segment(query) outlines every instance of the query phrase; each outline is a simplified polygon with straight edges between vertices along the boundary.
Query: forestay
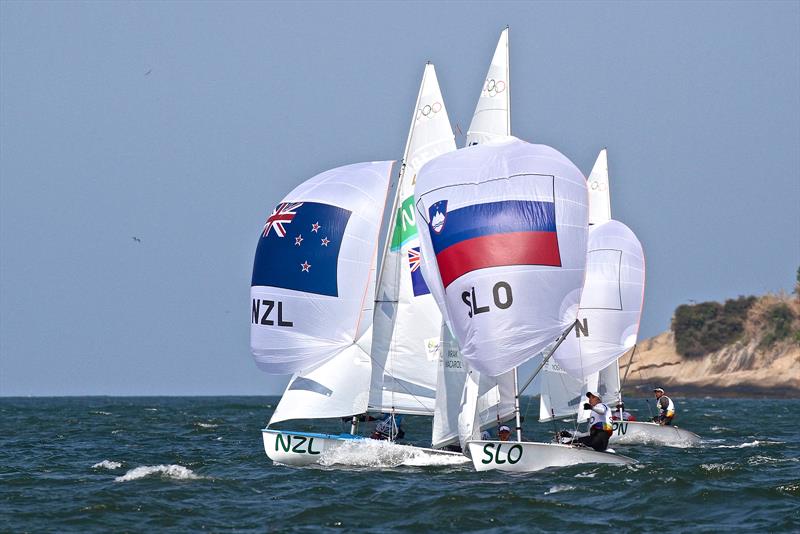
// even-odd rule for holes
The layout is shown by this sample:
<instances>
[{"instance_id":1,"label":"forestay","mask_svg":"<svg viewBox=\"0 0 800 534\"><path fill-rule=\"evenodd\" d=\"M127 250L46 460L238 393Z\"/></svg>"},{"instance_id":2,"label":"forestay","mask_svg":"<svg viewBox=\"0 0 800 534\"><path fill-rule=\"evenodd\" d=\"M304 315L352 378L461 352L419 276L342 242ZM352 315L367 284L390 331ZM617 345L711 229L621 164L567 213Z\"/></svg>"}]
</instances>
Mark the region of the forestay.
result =
<instances>
[{"instance_id":1,"label":"forestay","mask_svg":"<svg viewBox=\"0 0 800 534\"><path fill-rule=\"evenodd\" d=\"M636 343L643 302L645 278L645 265L641 244L631 230L621 222L612 220L589 228L589 248L585 282L578 319L575 329L555 353L554 357L563 370L577 378L588 377L614 362Z\"/></svg>"},{"instance_id":2,"label":"forestay","mask_svg":"<svg viewBox=\"0 0 800 534\"><path fill-rule=\"evenodd\" d=\"M493 376L509 371L537 354L575 322L585 270L588 215L586 180L574 164L552 147L529 144L511 136L443 155L428 163L418 175L415 197L419 226L426 280L440 308L446 310L446 318L466 360L472 369Z\"/></svg>"},{"instance_id":3,"label":"forestay","mask_svg":"<svg viewBox=\"0 0 800 534\"><path fill-rule=\"evenodd\" d=\"M466 136L466 146L470 146L483 143L495 138L511 135L510 118L510 100L508 27L501 34L483 85L475 111Z\"/></svg>"},{"instance_id":4,"label":"forestay","mask_svg":"<svg viewBox=\"0 0 800 534\"><path fill-rule=\"evenodd\" d=\"M251 350L260 369L273 374L295 374L272 421L298 417L330 417L363 412L367 405L370 368L368 356L375 263L379 229L393 162L370 162L345 166L322 173L298 186L272 211L262 229L255 258L251 291Z\"/></svg>"},{"instance_id":5,"label":"forestay","mask_svg":"<svg viewBox=\"0 0 800 534\"><path fill-rule=\"evenodd\" d=\"M370 399L370 408L381 411L429 415L433 414L439 355L439 340L442 317L422 275L418 235L413 204L413 192L418 170L428 161L441 154L455 149L455 142L434 66L428 63L425 69L411 124L389 226L389 235L381 265L374 315L372 353L373 364Z\"/></svg>"}]
</instances>

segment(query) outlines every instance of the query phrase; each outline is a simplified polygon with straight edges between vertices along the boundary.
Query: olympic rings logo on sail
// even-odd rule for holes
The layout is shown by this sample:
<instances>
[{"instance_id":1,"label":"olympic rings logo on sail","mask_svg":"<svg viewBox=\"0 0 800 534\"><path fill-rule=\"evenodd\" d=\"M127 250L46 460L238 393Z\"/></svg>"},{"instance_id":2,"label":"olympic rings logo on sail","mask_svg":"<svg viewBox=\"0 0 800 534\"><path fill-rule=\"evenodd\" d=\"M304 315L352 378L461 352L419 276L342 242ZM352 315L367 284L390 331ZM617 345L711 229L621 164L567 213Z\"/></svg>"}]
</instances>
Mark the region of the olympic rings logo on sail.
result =
<instances>
[{"instance_id":1,"label":"olympic rings logo on sail","mask_svg":"<svg viewBox=\"0 0 800 534\"><path fill-rule=\"evenodd\" d=\"M596 190L605 191L609 185L605 182L595 181L597 182L592 182L590 186L592 190Z\"/></svg>"},{"instance_id":2,"label":"olympic rings logo on sail","mask_svg":"<svg viewBox=\"0 0 800 534\"><path fill-rule=\"evenodd\" d=\"M488 94L489 97L492 97L506 90L506 84L504 80L487 79L484 88L484 92Z\"/></svg>"},{"instance_id":3,"label":"olympic rings logo on sail","mask_svg":"<svg viewBox=\"0 0 800 534\"><path fill-rule=\"evenodd\" d=\"M423 117L431 118L443 108L442 103L437 101L432 104L427 104L421 108L418 108L417 113L416 119L419 120Z\"/></svg>"}]
</instances>

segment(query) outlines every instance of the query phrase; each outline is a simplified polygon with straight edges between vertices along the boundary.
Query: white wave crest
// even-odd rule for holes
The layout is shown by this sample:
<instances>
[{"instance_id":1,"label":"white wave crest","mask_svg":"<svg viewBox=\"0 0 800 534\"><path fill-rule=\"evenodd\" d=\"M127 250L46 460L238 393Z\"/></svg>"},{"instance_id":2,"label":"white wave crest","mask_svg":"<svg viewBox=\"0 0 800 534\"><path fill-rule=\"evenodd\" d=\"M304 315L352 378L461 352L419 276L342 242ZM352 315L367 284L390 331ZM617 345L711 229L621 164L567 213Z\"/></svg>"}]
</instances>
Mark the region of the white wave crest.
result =
<instances>
[{"instance_id":1,"label":"white wave crest","mask_svg":"<svg viewBox=\"0 0 800 534\"><path fill-rule=\"evenodd\" d=\"M732 462L727 463L721 463L701 464L700 468L708 472L713 472L718 473L728 471L733 471L737 469L737 464Z\"/></svg>"},{"instance_id":2,"label":"white wave crest","mask_svg":"<svg viewBox=\"0 0 800 534\"><path fill-rule=\"evenodd\" d=\"M113 470L122 467L122 463L114 461L104 460L91 466L94 469L104 469Z\"/></svg>"},{"instance_id":3,"label":"white wave crest","mask_svg":"<svg viewBox=\"0 0 800 534\"><path fill-rule=\"evenodd\" d=\"M349 441L338 447L332 447L325 450L320 459L319 463L326 466L337 465L343 465L367 467L428 466L441 466L462 464L470 462L469 458L460 454L445 454L425 449L383 441L365 439Z\"/></svg>"},{"instance_id":4,"label":"white wave crest","mask_svg":"<svg viewBox=\"0 0 800 534\"><path fill-rule=\"evenodd\" d=\"M745 448L756 447L764 445L769 445L782 444L785 442L775 441L763 441L755 440L751 442L747 442L737 445L719 445L714 448Z\"/></svg>"},{"instance_id":5,"label":"white wave crest","mask_svg":"<svg viewBox=\"0 0 800 534\"><path fill-rule=\"evenodd\" d=\"M543 494L548 495L576 489L576 487L571 485L566 485L560 484L552 487Z\"/></svg>"},{"instance_id":6,"label":"white wave crest","mask_svg":"<svg viewBox=\"0 0 800 534\"><path fill-rule=\"evenodd\" d=\"M170 464L172 465L141 466L130 470L123 475L115 478L115 482L125 482L144 478L155 475L159 475L163 477L178 480L191 480L204 478L195 474L192 470L180 465Z\"/></svg>"},{"instance_id":7,"label":"white wave crest","mask_svg":"<svg viewBox=\"0 0 800 534\"><path fill-rule=\"evenodd\" d=\"M92 415L101 415L106 416L113 415L109 412L103 411L98 410L96 411L90 411L89 413Z\"/></svg>"},{"instance_id":8,"label":"white wave crest","mask_svg":"<svg viewBox=\"0 0 800 534\"><path fill-rule=\"evenodd\" d=\"M201 428L216 428L219 426L216 424L210 423L196 422L195 425Z\"/></svg>"},{"instance_id":9,"label":"white wave crest","mask_svg":"<svg viewBox=\"0 0 800 534\"><path fill-rule=\"evenodd\" d=\"M595 472L583 472L575 475L575 478L592 478L596 477L597 473Z\"/></svg>"}]
</instances>

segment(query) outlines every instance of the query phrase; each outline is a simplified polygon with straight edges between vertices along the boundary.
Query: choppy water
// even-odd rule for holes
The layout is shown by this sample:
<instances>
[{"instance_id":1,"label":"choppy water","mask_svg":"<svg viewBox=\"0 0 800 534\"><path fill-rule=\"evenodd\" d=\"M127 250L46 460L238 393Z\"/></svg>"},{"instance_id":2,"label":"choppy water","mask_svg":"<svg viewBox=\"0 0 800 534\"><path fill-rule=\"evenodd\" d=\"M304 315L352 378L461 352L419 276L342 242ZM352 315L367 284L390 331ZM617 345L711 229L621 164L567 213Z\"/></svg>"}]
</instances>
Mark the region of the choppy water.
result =
<instances>
[{"instance_id":1,"label":"choppy water","mask_svg":"<svg viewBox=\"0 0 800 534\"><path fill-rule=\"evenodd\" d=\"M702 531L800 531L800 400L676 399L681 426L704 436L703 447L691 449L642 446L620 447L616 450L641 461L636 466L577 466L521 475L496 472L476 473L468 466L390 467L321 467L295 468L273 465L264 454L259 431L278 399L266 397L196 398L96 398L0 399L0 530L5 531L230 531L316 531L322 529L432 531L540 531L587 529ZM423 418L409 418L404 425L411 441L425 446L431 423ZM531 422L525 431L528 438L548 438L553 426ZM632 399L627 403L643 419L648 413L644 399ZM339 431L338 422L312 428ZM535 399L529 413L537 413Z\"/></svg>"}]
</instances>

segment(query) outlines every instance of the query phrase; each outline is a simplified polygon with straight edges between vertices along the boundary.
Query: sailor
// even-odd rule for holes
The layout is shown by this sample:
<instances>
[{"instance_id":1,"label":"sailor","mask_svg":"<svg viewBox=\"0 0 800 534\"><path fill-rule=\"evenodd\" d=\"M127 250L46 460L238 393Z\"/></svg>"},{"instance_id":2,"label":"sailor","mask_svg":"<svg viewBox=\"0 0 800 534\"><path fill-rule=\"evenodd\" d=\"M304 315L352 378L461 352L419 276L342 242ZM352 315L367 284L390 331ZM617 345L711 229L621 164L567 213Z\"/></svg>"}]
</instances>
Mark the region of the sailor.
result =
<instances>
[{"instance_id":1,"label":"sailor","mask_svg":"<svg viewBox=\"0 0 800 534\"><path fill-rule=\"evenodd\" d=\"M607 405L603 403L600 396L592 392L587 392L589 403L584 403L583 408L592 412L589 418L589 433L561 431L556 434L556 442L564 444L581 444L592 448L597 451L601 452L607 449L609 440L613 432L611 422L612 411Z\"/></svg>"},{"instance_id":2,"label":"sailor","mask_svg":"<svg viewBox=\"0 0 800 534\"><path fill-rule=\"evenodd\" d=\"M510 428L506 425L501 425L498 430L498 436L500 441L509 441L510 435L511 437L511 432Z\"/></svg>"},{"instance_id":3,"label":"sailor","mask_svg":"<svg viewBox=\"0 0 800 534\"><path fill-rule=\"evenodd\" d=\"M402 439L405 434L404 430L402 428L402 415L388 414L382 414L380 421L376 425L375 429L370 436L371 439L384 440L390 440L392 441Z\"/></svg>"},{"instance_id":4,"label":"sailor","mask_svg":"<svg viewBox=\"0 0 800 534\"><path fill-rule=\"evenodd\" d=\"M653 390L655 395L657 408L658 408L659 412L657 416L653 418L653 422L659 423L661 425L670 425L675 415L675 407L673 402L669 397L665 395L664 389L659 387Z\"/></svg>"}]
</instances>

